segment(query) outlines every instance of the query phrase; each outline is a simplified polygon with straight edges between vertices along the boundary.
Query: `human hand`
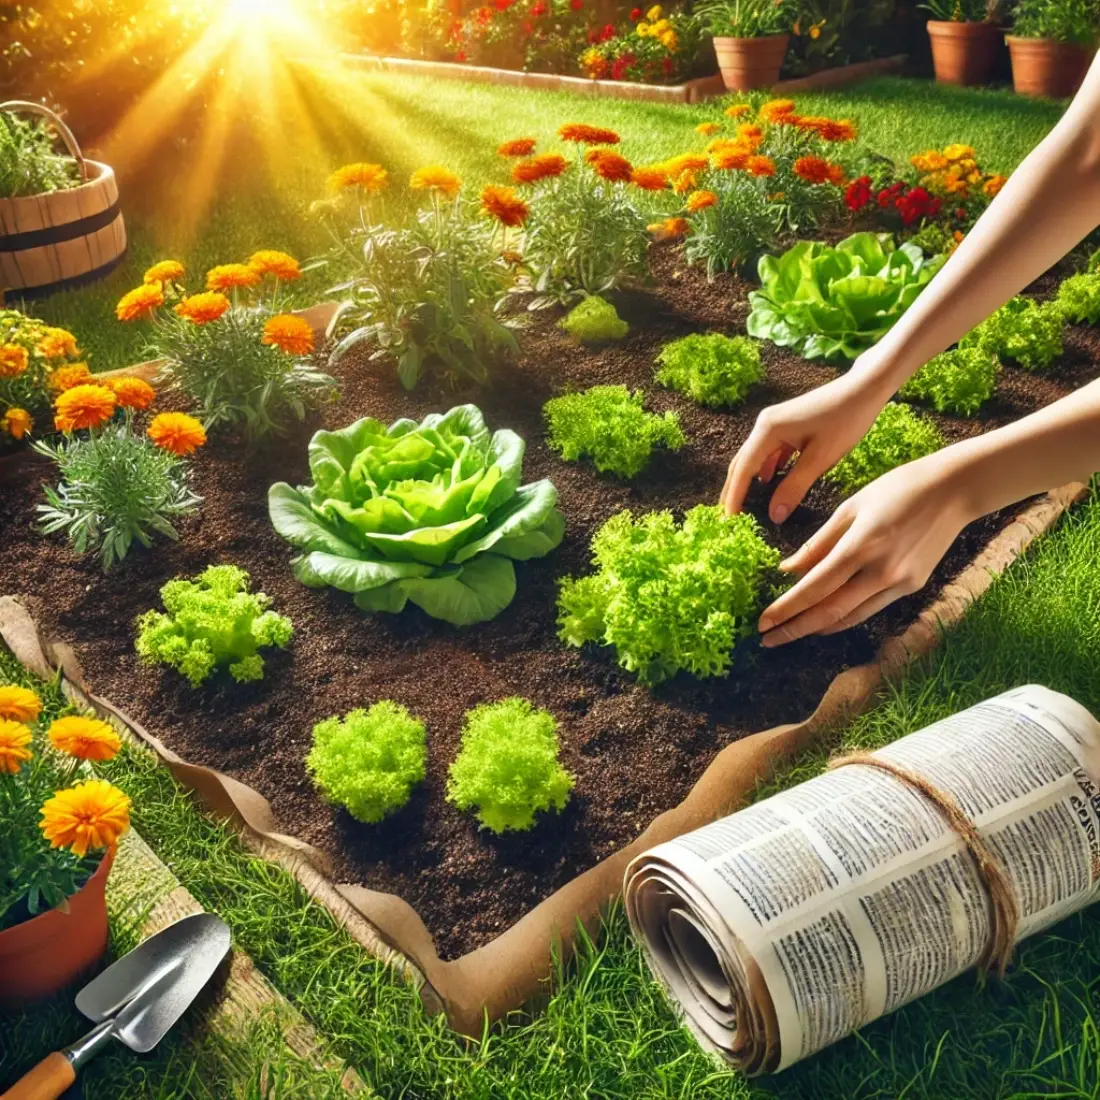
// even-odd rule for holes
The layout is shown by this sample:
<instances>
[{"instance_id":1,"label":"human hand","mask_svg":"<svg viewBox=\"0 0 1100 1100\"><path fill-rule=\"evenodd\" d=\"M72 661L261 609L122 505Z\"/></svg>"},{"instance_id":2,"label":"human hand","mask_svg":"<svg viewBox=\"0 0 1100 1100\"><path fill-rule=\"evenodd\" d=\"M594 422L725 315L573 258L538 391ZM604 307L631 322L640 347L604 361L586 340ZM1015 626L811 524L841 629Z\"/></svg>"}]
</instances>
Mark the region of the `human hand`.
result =
<instances>
[{"instance_id":1,"label":"human hand","mask_svg":"<svg viewBox=\"0 0 1100 1100\"><path fill-rule=\"evenodd\" d=\"M754 475L767 484L797 451L798 457L773 494L768 513L774 523L782 523L803 499L816 480L857 444L877 417L894 389L878 382L871 367L862 368L866 355L845 374L811 391L761 411L747 440L732 459L719 503L729 515L741 510Z\"/></svg>"},{"instance_id":2,"label":"human hand","mask_svg":"<svg viewBox=\"0 0 1100 1100\"><path fill-rule=\"evenodd\" d=\"M951 447L888 472L841 504L819 531L779 567L800 577L797 583L763 611L759 623L764 647L775 647L810 634L831 634L856 625L902 596L920 590L963 527L974 518L961 482L958 460Z\"/></svg>"}]
</instances>

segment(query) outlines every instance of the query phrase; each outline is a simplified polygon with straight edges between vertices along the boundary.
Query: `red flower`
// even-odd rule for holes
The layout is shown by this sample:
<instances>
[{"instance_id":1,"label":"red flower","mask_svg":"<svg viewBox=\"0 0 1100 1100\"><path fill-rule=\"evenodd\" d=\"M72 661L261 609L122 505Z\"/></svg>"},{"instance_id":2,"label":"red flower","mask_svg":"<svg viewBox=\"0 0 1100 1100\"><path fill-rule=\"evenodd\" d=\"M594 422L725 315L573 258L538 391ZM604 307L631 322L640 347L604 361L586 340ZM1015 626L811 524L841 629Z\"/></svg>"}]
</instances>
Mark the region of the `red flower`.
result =
<instances>
[{"instance_id":1,"label":"red flower","mask_svg":"<svg viewBox=\"0 0 1100 1100\"><path fill-rule=\"evenodd\" d=\"M604 42L608 41L616 37L616 30L614 24L608 23L603 27L598 40Z\"/></svg>"},{"instance_id":2,"label":"red flower","mask_svg":"<svg viewBox=\"0 0 1100 1100\"><path fill-rule=\"evenodd\" d=\"M872 197L871 180L869 176L864 175L851 182L845 192L845 202L849 210L854 212L860 210L870 202Z\"/></svg>"},{"instance_id":3,"label":"red flower","mask_svg":"<svg viewBox=\"0 0 1100 1100\"><path fill-rule=\"evenodd\" d=\"M630 67L633 63L634 59L633 55L629 54L624 54L614 60L611 69L611 80L622 80L627 74Z\"/></svg>"},{"instance_id":4,"label":"red flower","mask_svg":"<svg viewBox=\"0 0 1100 1100\"><path fill-rule=\"evenodd\" d=\"M662 68L665 75L671 75L674 68L672 57L666 55L663 59L662 64Z\"/></svg>"},{"instance_id":5,"label":"red flower","mask_svg":"<svg viewBox=\"0 0 1100 1100\"><path fill-rule=\"evenodd\" d=\"M635 7L629 12L629 17L632 22L637 22L642 18L643 10L639 7Z\"/></svg>"},{"instance_id":6,"label":"red flower","mask_svg":"<svg viewBox=\"0 0 1100 1100\"><path fill-rule=\"evenodd\" d=\"M584 5L584 0L570 0L570 6L571 10L576 11L581 10Z\"/></svg>"},{"instance_id":7,"label":"red flower","mask_svg":"<svg viewBox=\"0 0 1100 1100\"><path fill-rule=\"evenodd\" d=\"M938 214L941 206L941 200L937 197L933 197L922 187L915 187L904 194L899 194L895 200L894 204L899 213L903 224L907 227L920 220L927 217L933 217Z\"/></svg>"},{"instance_id":8,"label":"red flower","mask_svg":"<svg viewBox=\"0 0 1100 1100\"><path fill-rule=\"evenodd\" d=\"M461 63L466 61L468 56L466 50L459 50L455 55L455 61Z\"/></svg>"},{"instance_id":9,"label":"red flower","mask_svg":"<svg viewBox=\"0 0 1100 1100\"><path fill-rule=\"evenodd\" d=\"M547 14L548 10L548 5L542 0L538 0L531 8L530 13L532 16L537 18Z\"/></svg>"}]
</instances>

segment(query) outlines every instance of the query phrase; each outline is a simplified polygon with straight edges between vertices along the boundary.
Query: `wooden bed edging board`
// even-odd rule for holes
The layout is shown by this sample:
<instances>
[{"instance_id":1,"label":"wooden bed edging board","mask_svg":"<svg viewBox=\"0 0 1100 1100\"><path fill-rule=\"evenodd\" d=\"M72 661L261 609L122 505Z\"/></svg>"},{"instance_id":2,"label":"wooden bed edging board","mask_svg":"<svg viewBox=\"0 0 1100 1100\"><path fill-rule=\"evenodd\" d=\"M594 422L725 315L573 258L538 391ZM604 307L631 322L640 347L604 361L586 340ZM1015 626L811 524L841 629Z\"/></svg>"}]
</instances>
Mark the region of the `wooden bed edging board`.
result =
<instances>
[{"instance_id":1,"label":"wooden bed edging board","mask_svg":"<svg viewBox=\"0 0 1100 1100\"><path fill-rule=\"evenodd\" d=\"M886 641L872 663L843 671L834 678L813 714L804 721L755 733L723 748L680 804L657 817L634 841L566 884L491 942L451 961L440 960L429 932L412 907L401 898L356 886L329 882L327 857L305 842L280 833L270 804L257 792L229 776L183 760L138 723L90 689L73 652L64 642L44 639L23 604L14 596L0 596L0 637L27 668L43 677L59 673L71 698L120 723L155 752L177 780L194 791L209 810L234 824L252 849L283 864L370 951L422 976L421 996L429 1010L443 1010L455 1031L475 1037L482 1033L485 1020L495 1021L544 993L557 957L568 958L580 925L594 932L607 905L620 893L626 866L640 852L731 813L761 783L830 730L871 706L876 692L912 662L936 649L945 628L956 623L999 574L1088 491L1083 483L1070 483L1034 501L994 537L963 572L950 583L904 632Z\"/></svg>"}]
</instances>

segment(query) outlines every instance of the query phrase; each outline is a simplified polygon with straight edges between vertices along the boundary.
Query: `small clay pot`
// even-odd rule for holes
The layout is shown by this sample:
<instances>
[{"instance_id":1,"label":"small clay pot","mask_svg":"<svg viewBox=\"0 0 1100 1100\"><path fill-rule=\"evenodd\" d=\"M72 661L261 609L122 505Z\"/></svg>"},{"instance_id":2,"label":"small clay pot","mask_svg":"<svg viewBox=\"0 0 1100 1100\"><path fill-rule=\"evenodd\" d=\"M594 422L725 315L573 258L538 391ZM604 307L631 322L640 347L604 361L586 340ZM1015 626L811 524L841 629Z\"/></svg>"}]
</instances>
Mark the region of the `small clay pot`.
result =
<instances>
[{"instance_id":1,"label":"small clay pot","mask_svg":"<svg viewBox=\"0 0 1100 1100\"><path fill-rule=\"evenodd\" d=\"M1007 35L1006 40L1010 53L1015 91L1021 95L1066 98L1073 96L1081 86L1095 53L1095 48L1087 48L1076 44Z\"/></svg>"},{"instance_id":2,"label":"small clay pot","mask_svg":"<svg viewBox=\"0 0 1100 1100\"><path fill-rule=\"evenodd\" d=\"M960 22L931 20L927 22L936 80L940 83L968 86L988 83L993 71L1001 44L1003 31L995 25L985 22Z\"/></svg>"},{"instance_id":3,"label":"small clay pot","mask_svg":"<svg viewBox=\"0 0 1100 1100\"><path fill-rule=\"evenodd\" d=\"M777 82L789 41L788 33L755 38L715 37L713 41L720 71L726 88L732 91L745 91L771 86Z\"/></svg>"},{"instance_id":4,"label":"small clay pot","mask_svg":"<svg viewBox=\"0 0 1100 1100\"><path fill-rule=\"evenodd\" d=\"M107 946L108 934L105 886L117 851L112 847L104 855L97 870L79 891L68 900L68 913L59 908L41 914L0 932L0 1008L17 1008L52 995L93 967L102 958Z\"/></svg>"}]
</instances>

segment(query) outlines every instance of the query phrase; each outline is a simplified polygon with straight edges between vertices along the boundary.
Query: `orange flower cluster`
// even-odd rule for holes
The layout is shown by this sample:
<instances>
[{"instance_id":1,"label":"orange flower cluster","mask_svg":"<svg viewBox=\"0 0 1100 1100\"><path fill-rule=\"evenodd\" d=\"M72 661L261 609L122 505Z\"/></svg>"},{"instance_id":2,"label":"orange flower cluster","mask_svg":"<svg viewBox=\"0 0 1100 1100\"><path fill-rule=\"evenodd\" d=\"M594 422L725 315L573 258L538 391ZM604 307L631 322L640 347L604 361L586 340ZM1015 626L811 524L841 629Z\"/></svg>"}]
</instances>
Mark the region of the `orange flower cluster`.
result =
<instances>
[{"instance_id":1,"label":"orange flower cluster","mask_svg":"<svg viewBox=\"0 0 1100 1100\"><path fill-rule=\"evenodd\" d=\"M602 179L611 182L628 182L632 179L634 168L626 158L615 152L600 148L591 148L585 155L585 160Z\"/></svg>"},{"instance_id":2,"label":"orange flower cluster","mask_svg":"<svg viewBox=\"0 0 1100 1100\"><path fill-rule=\"evenodd\" d=\"M175 312L180 316L196 324L206 324L218 320L230 307L229 299L222 292L212 291L199 293L183 298L175 307Z\"/></svg>"},{"instance_id":3,"label":"orange flower cluster","mask_svg":"<svg viewBox=\"0 0 1100 1100\"><path fill-rule=\"evenodd\" d=\"M520 160L513 166L512 177L515 182L522 184L530 184L549 178L561 176L567 169L568 165L566 159L559 154L541 154L526 159Z\"/></svg>"},{"instance_id":4,"label":"orange flower cluster","mask_svg":"<svg viewBox=\"0 0 1100 1100\"><path fill-rule=\"evenodd\" d=\"M482 191L480 199L482 211L487 215L494 218L505 227L514 228L521 226L529 216L529 206L515 191L512 187L496 185L487 185Z\"/></svg>"},{"instance_id":5,"label":"orange flower cluster","mask_svg":"<svg viewBox=\"0 0 1100 1100\"><path fill-rule=\"evenodd\" d=\"M17 377L26 371L29 363L29 355L26 349L21 346L13 344L0 346L0 378L12 378Z\"/></svg>"},{"instance_id":6,"label":"orange flower cluster","mask_svg":"<svg viewBox=\"0 0 1100 1100\"><path fill-rule=\"evenodd\" d=\"M646 227L658 240L668 240L681 238L687 234L690 228L690 224L684 217L671 217Z\"/></svg>"},{"instance_id":7,"label":"orange flower cluster","mask_svg":"<svg viewBox=\"0 0 1100 1100\"><path fill-rule=\"evenodd\" d=\"M532 156L536 147L536 138L520 138L510 140L503 143L498 147L497 152L499 156L507 158L519 158Z\"/></svg>"},{"instance_id":8,"label":"orange flower cluster","mask_svg":"<svg viewBox=\"0 0 1100 1100\"><path fill-rule=\"evenodd\" d=\"M697 190L689 194L685 203L685 210L689 213L696 213L714 206L718 204L718 198L717 194L709 190Z\"/></svg>"},{"instance_id":9,"label":"orange flower cluster","mask_svg":"<svg viewBox=\"0 0 1100 1100\"><path fill-rule=\"evenodd\" d=\"M230 263L213 267L207 272L205 286L208 291L225 292L240 288L249 288L257 285L260 281L262 276L259 272L247 264L237 263Z\"/></svg>"},{"instance_id":10,"label":"orange flower cluster","mask_svg":"<svg viewBox=\"0 0 1100 1100\"><path fill-rule=\"evenodd\" d=\"M86 363L80 362L71 364L55 369L48 377L47 384L52 391L59 393L90 380L92 376Z\"/></svg>"},{"instance_id":11,"label":"orange flower cluster","mask_svg":"<svg viewBox=\"0 0 1100 1100\"><path fill-rule=\"evenodd\" d=\"M0 718L0 774L16 775L24 764L32 758L32 753L29 747L32 740L31 731L18 721Z\"/></svg>"},{"instance_id":12,"label":"orange flower cluster","mask_svg":"<svg viewBox=\"0 0 1100 1100\"><path fill-rule=\"evenodd\" d=\"M0 685L0 718L21 723L28 723L36 721L42 710L41 698L32 690L16 685Z\"/></svg>"},{"instance_id":13,"label":"orange flower cluster","mask_svg":"<svg viewBox=\"0 0 1100 1100\"><path fill-rule=\"evenodd\" d=\"M358 187L368 194L377 194L385 190L389 173L379 164L359 162L342 166L330 175L328 185L330 191L339 192Z\"/></svg>"},{"instance_id":14,"label":"orange flower cluster","mask_svg":"<svg viewBox=\"0 0 1100 1100\"><path fill-rule=\"evenodd\" d=\"M664 167L658 165L654 166L635 168L630 181L641 190L655 192L667 190L670 186L669 174Z\"/></svg>"},{"instance_id":15,"label":"orange flower cluster","mask_svg":"<svg viewBox=\"0 0 1100 1100\"><path fill-rule=\"evenodd\" d=\"M456 197L461 187L461 179L453 172L441 165L430 165L413 171L409 184L410 188L414 190L421 190L443 195L449 198Z\"/></svg>"},{"instance_id":16,"label":"orange flower cluster","mask_svg":"<svg viewBox=\"0 0 1100 1100\"><path fill-rule=\"evenodd\" d=\"M64 329L53 327L47 327L37 346L40 353L48 359L55 359L76 357L78 350L76 339L71 332Z\"/></svg>"},{"instance_id":17,"label":"orange flower cluster","mask_svg":"<svg viewBox=\"0 0 1100 1100\"><path fill-rule=\"evenodd\" d=\"M185 275L185 267L176 260L165 260L156 263L146 270L143 276L143 283L149 285L154 284L177 283L181 282Z\"/></svg>"},{"instance_id":18,"label":"orange flower cluster","mask_svg":"<svg viewBox=\"0 0 1100 1100\"><path fill-rule=\"evenodd\" d=\"M145 283L123 295L116 305L116 316L119 321L130 322L149 316L166 303L163 286L159 280L149 283Z\"/></svg>"},{"instance_id":19,"label":"orange flower cluster","mask_svg":"<svg viewBox=\"0 0 1100 1100\"><path fill-rule=\"evenodd\" d=\"M290 355L303 356L313 352L316 340L313 328L304 318L293 314L280 314L267 319L261 340L264 345L276 347Z\"/></svg>"},{"instance_id":20,"label":"orange flower cluster","mask_svg":"<svg viewBox=\"0 0 1100 1100\"><path fill-rule=\"evenodd\" d=\"M818 184L831 183L840 187L845 181L844 169L839 164L834 164L819 156L808 155L800 157L794 162L792 170L801 179L812 184Z\"/></svg>"},{"instance_id":21,"label":"orange flower cluster","mask_svg":"<svg viewBox=\"0 0 1100 1100\"><path fill-rule=\"evenodd\" d=\"M558 132L559 136L563 141L589 145L612 145L619 144L621 140L620 136L614 131L581 123L571 123L562 126Z\"/></svg>"},{"instance_id":22,"label":"orange flower cluster","mask_svg":"<svg viewBox=\"0 0 1100 1100\"><path fill-rule=\"evenodd\" d=\"M20 440L33 429L34 422L30 413L25 409L18 407L9 407L0 418L0 431L6 432L16 440Z\"/></svg>"}]
</instances>

